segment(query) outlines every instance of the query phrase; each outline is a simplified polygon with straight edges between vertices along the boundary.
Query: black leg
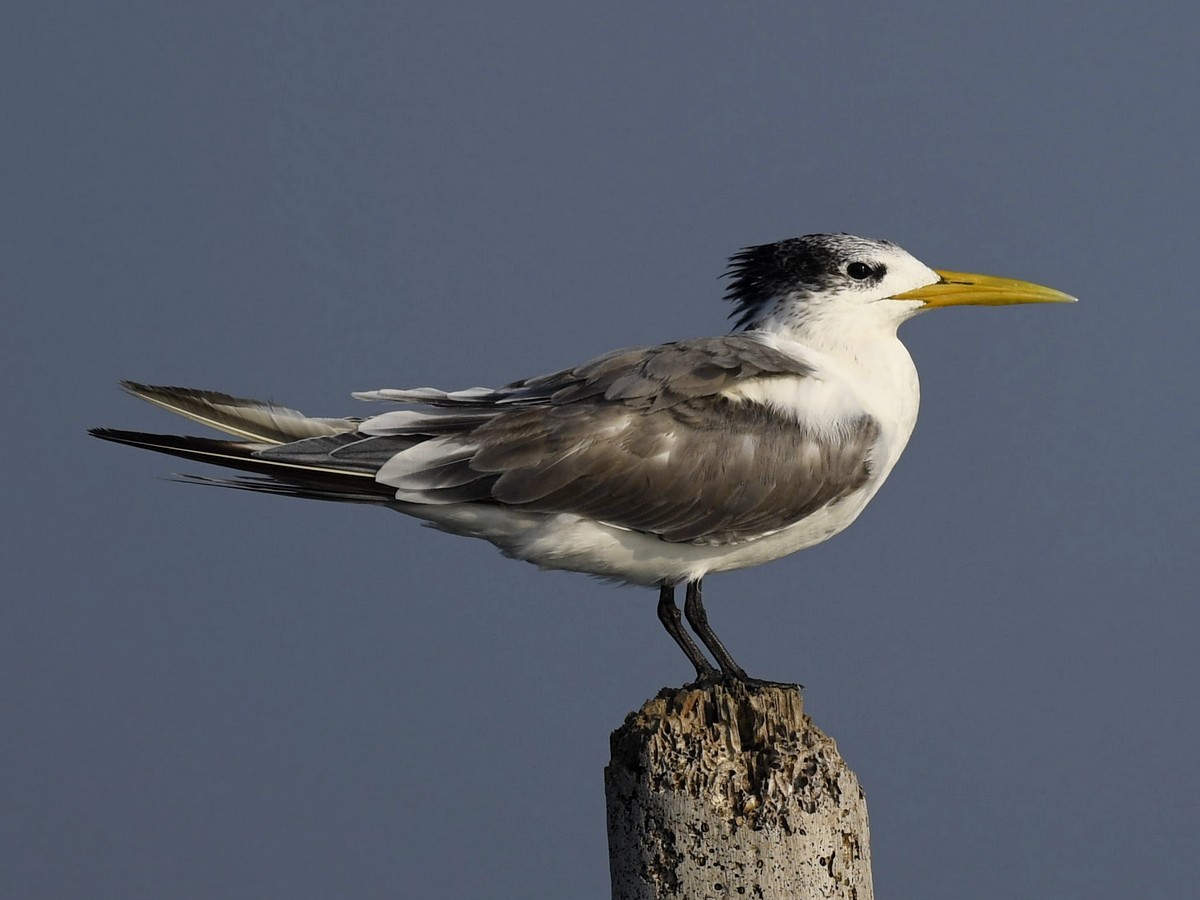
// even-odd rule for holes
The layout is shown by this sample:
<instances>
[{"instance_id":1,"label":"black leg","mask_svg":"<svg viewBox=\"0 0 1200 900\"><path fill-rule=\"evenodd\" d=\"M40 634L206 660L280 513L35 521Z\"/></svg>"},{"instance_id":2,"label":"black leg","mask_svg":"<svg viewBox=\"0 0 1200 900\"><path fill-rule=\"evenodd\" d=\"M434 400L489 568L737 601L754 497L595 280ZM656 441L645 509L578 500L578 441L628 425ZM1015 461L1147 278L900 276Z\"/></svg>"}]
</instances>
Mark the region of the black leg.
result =
<instances>
[{"instance_id":1,"label":"black leg","mask_svg":"<svg viewBox=\"0 0 1200 900\"><path fill-rule=\"evenodd\" d=\"M661 586L657 610L659 618L666 630L695 667L698 680L711 680L717 676L717 671L699 649L693 640L683 629L679 610L674 601L674 586L669 584Z\"/></svg>"},{"instance_id":2,"label":"black leg","mask_svg":"<svg viewBox=\"0 0 1200 900\"><path fill-rule=\"evenodd\" d=\"M702 599L701 580L696 580L688 583L686 587L685 614L692 628L717 661L725 676L741 681L749 681L747 674L733 659L713 630L708 622Z\"/></svg>"}]
</instances>

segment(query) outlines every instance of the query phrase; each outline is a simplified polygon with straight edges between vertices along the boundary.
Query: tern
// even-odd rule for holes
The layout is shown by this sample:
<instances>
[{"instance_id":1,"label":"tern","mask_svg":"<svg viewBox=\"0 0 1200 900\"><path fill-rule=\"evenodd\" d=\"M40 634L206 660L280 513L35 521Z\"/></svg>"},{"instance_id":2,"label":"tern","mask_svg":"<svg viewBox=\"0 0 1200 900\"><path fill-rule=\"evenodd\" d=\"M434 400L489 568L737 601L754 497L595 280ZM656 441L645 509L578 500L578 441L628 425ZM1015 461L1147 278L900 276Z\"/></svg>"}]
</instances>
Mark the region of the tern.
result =
<instances>
[{"instance_id":1,"label":"tern","mask_svg":"<svg viewBox=\"0 0 1200 900\"><path fill-rule=\"evenodd\" d=\"M918 371L896 332L901 324L924 310L956 305L994 305L1074 301L1064 293L1024 281L929 268L894 243L842 234L814 234L743 249L729 260L727 296L736 326L726 335L613 351L577 366L493 389L384 389L354 394L358 399L407 405L367 417L315 418L278 405L207 391L122 382L128 393L232 436L232 440L93 429L95 437L252 473L228 479L185 476L193 480L265 493L389 507L448 533L487 540L507 556L550 569L568 570L658 589L658 618L697 671L697 680L749 680L708 623L700 588L705 575L763 564L819 543L849 527L883 484L909 441L919 409ZM687 585L683 612L716 668L683 627L674 589Z\"/></svg>"}]
</instances>

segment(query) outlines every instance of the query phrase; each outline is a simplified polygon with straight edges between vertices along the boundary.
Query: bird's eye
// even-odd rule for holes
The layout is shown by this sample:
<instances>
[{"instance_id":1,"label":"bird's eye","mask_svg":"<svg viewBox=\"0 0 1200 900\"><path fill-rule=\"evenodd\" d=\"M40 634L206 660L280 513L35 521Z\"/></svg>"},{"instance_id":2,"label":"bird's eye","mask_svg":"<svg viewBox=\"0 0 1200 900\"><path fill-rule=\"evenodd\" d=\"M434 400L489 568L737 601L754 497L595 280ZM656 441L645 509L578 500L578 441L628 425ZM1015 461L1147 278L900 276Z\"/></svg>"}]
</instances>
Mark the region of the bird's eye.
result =
<instances>
[{"instance_id":1,"label":"bird's eye","mask_svg":"<svg viewBox=\"0 0 1200 900\"><path fill-rule=\"evenodd\" d=\"M864 280L871 277L874 273L872 268L868 264L858 261L850 263L847 267L847 274L852 278L858 280Z\"/></svg>"}]
</instances>

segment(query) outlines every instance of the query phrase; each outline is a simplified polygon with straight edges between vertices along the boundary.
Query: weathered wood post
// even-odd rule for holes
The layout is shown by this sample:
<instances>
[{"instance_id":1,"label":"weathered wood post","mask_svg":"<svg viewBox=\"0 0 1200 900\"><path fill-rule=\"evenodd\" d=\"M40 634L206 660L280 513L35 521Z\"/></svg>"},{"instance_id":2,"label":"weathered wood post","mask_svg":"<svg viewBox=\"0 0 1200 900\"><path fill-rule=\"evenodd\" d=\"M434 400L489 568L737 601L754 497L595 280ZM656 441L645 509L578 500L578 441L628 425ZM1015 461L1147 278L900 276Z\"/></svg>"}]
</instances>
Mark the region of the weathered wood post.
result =
<instances>
[{"instance_id":1,"label":"weathered wood post","mask_svg":"<svg viewBox=\"0 0 1200 900\"><path fill-rule=\"evenodd\" d=\"M863 791L831 741L804 715L801 689L791 685L733 683L664 690L629 717L611 736L611 758L605 776L613 900L646 900L724 898L873 900L867 813Z\"/></svg>"}]
</instances>

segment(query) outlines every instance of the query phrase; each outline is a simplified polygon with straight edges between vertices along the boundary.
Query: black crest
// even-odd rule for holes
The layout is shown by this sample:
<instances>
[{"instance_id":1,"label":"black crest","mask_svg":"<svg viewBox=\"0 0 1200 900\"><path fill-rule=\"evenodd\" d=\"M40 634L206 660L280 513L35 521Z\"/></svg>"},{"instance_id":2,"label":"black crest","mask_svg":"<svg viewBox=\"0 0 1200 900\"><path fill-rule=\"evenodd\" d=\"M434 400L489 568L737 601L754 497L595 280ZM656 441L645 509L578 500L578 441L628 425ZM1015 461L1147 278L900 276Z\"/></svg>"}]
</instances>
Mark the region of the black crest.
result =
<instances>
[{"instance_id":1,"label":"black crest","mask_svg":"<svg viewBox=\"0 0 1200 900\"><path fill-rule=\"evenodd\" d=\"M731 257L728 270L724 274L730 281L724 298L736 305L729 317L737 317L735 328L745 328L768 306L781 296L790 294L800 298L828 289L844 278L841 269L844 262L867 247L886 242L873 242L845 234L813 234L772 243L748 247Z\"/></svg>"}]
</instances>

